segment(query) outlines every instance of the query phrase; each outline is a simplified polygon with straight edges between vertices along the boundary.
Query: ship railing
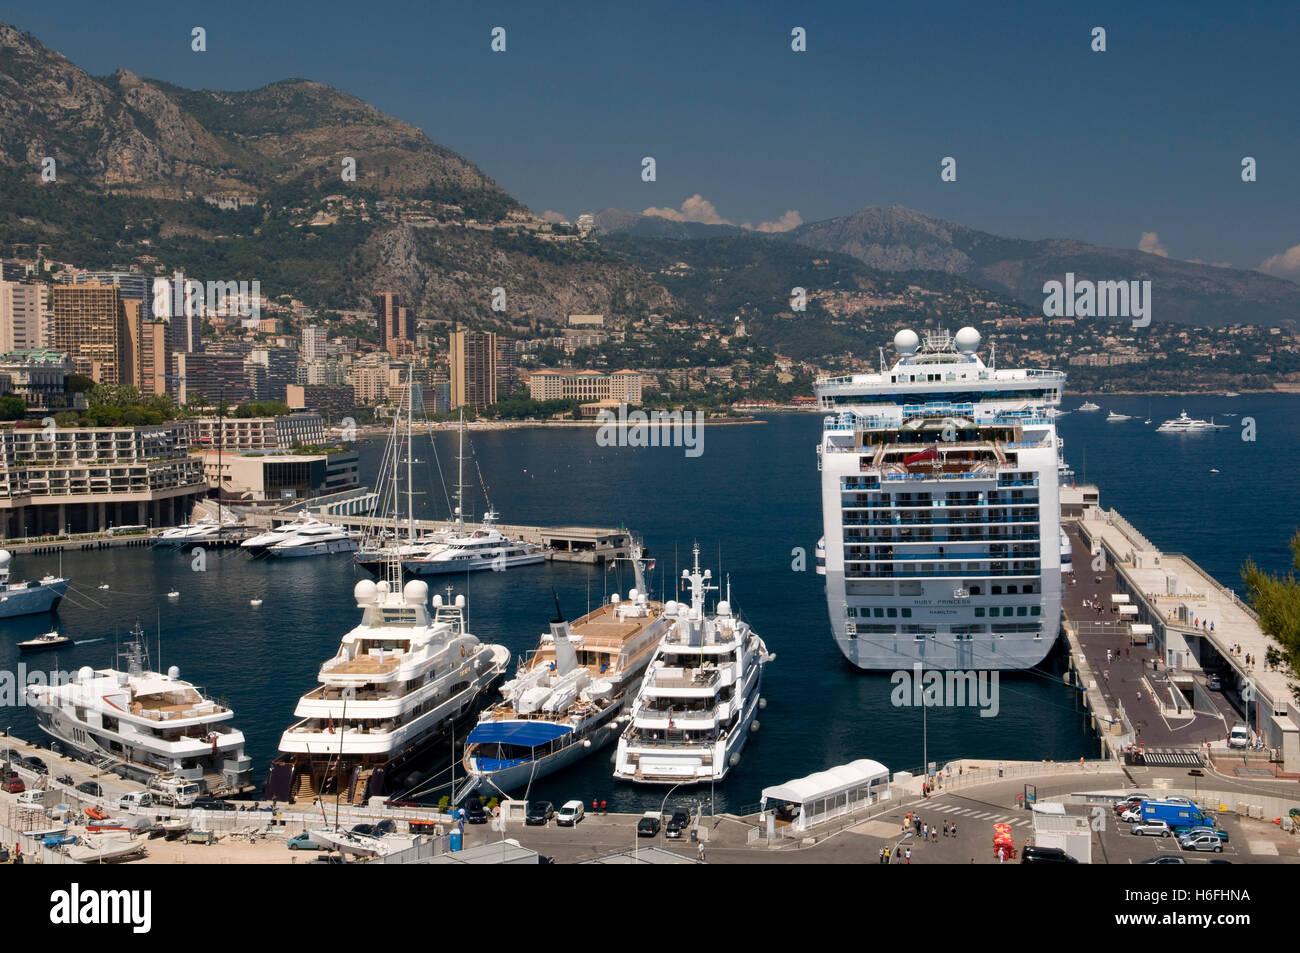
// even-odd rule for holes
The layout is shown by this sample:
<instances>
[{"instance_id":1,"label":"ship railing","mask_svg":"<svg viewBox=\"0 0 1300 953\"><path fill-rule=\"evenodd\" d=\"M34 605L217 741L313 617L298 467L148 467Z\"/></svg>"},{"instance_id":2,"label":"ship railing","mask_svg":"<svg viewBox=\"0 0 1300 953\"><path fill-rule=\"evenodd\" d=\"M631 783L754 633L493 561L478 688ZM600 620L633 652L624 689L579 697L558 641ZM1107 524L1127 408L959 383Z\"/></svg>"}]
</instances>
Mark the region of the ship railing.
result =
<instances>
[{"instance_id":1,"label":"ship railing","mask_svg":"<svg viewBox=\"0 0 1300 953\"><path fill-rule=\"evenodd\" d=\"M650 687L669 688L697 688L713 686L721 677L721 670L716 668L699 668L701 669L685 670L680 674L665 674L662 670L653 672L645 678L645 684Z\"/></svg>"}]
</instances>

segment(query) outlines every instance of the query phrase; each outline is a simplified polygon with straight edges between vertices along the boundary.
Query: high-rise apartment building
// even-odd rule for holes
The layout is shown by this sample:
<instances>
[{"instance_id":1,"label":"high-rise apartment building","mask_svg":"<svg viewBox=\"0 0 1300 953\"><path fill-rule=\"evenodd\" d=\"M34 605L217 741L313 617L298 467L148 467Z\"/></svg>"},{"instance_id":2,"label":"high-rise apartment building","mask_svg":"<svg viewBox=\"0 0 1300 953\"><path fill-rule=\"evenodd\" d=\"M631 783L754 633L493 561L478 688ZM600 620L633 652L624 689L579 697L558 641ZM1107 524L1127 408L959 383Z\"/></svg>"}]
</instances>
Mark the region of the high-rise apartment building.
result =
<instances>
[{"instance_id":1,"label":"high-rise apartment building","mask_svg":"<svg viewBox=\"0 0 1300 953\"><path fill-rule=\"evenodd\" d=\"M385 292L376 295L375 302L380 347L387 351L395 358L409 357L414 351L415 333L415 316L413 310L401 306L399 293Z\"/></svg>"},{"instance_id":2,"label":"high-rise apartment building","mask_svg":"<svg viewBox=\"0 0 1300 953\"><path fill-rule=\"evenodd\" d=\"M55 349L68 353L78 373L93 378L97 383L116 384L134 384L133 350L125 302L118 286L92 283L55 286L51 293L52 344ZM134 309L138 321L138 302L133 301Z\"/></svg>"},{"instance_id":3,"label":"high-rise apartment building","mask_svg":"<svg viewBox=\"0 0 1300 953\"><path fill-rule=\"evenodd\" d=\"M453 330L449 336L450 402L452 410L466 405L480 411L497 402L497 349L496 334L492 332L476 332L465 330Z\"/></svg>"},{"instance_id":4,"label":"high-rise apartment building","mask_svg":"<svg viewBox=\"0 0 1300 953\"><path fill-rule=\"evenodd\" d=\"M325 328L318 326L313 325L302 328L299 356L301 361L305 363L326 357L326 343Z\"/></svg>"},{"instance_id":5,"label":"high-rise apartment building","mask_svg":"<svg viewBox=\"0 0 1300 953\"><path fill-rule=\"evenodd\" d=\"M0 353L7 353L19 349L35 349L44 347L47 341L46 286L38 283L23 283L0 280Z\"/></svg>"}]
</instances>

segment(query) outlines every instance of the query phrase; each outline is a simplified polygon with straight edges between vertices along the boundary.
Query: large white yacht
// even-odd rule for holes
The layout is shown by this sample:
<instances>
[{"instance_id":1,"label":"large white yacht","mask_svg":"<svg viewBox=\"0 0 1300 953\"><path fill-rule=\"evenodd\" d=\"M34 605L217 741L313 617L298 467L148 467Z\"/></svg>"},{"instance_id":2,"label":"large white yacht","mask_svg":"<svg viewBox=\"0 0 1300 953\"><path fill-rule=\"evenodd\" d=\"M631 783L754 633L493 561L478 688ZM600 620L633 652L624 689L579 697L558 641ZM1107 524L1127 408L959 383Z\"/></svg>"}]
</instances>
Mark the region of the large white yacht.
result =
<instances>
[{"instance_id":1,"label":"large white yacht","mask_svg":"<svg viewBox=\"0 0 1300 953\"><path fill-rule=\"evenodd\" d=\"M149 670L144 631L137 625L124 644L125 669L82 667L71 682L52 686L32 685L26 688L26 703L34 709L41 729L92 763L146 780L166 773L199 783L211 794L233 793L247 788L251 781L251 760L244 755L244 735L228 723L235 717L229 705L205 696L195 685L181 679L178 667L173 666L164 674Z\"/></svg>"},{"instance_id":2,"label":"large white yacht","mask_svg":"<svg viewBox=\"0 0 1300 953\"><path fill-rule=\"evenodd\" d=\"M557 616L533 653L519 663L516 677L502 685L503 700L485 710L468 738L462 764L471 782L462 792L480 788L495 795L521 788L611 743L619 733L619 713L623 711L667 626L662 604L649 599L642 570L640 549L634 546L631 557L636 585L624 601L615 593L608 602L571 624L564 620L556 600Z\"/></svg>"},{"instance_id":3,"label":"large white yacht","mask_svg":"<svg viewBox=\"0 0 1300 953\"><path fill-rule=\"evenodd\" d=\"M828 412L817 451L822 490L826 593L833 638L850 663L869 670L906 670L916 663L935 669L1016 669L1034 666L1049 653L1058 635L1061 595L1058 436L1048 409L1059 405L1066 375L1054 370L996 369L976 356L981 335L972 327L956 333L930 332L923 343L913 330L901 330L894 339L898 362L877 372L819 379L815 385L820 407Z\"/></svg>"},{"instance_id":4,"label":"large white yacht","mask_svg":"<svg viewBox=\"0 0 1300 953\"><path fill-rule=\"evenodd\" d=\"M485 514L480 528L472 531L462 530L451 534L439 545L432 546L423 552L413 552L403 558L403 569L414 576L436 575L481 570L500 570L544 562L547 554L542 547L522 539L512 539L494 527L497 513L490 511ZM459 519L460 507L455 509Z\"/></svg>"},{"instance_id":5,"label":"large white yacht","mask_svg":"<svg viewBox=\"0 0 1300 953\"><path fill-rule=\"evenodd\" d=\"M300 719L283 733L268 784L268 796L282 800L311 798L330 793L354 803L363 803L367 797L399 794L419 781L421 762L442 745L455 725L469 717L504 672L511 656L505 646L482 643L467 630L465 596L447 600L435 595L430 612L428 584L416 579L403 585L395 559L385 580L362 579L353 589L362 622L344 636L337 654L320 666L318 687L301 697L294 714Z\"/></svg>"},{"instance_id":6,"label":"large white yacht","mask_svg":"<svg viewBox=\"0 0 1300 953\"><path fill-rule=\"evenodd\" d=\"M71 580L64 578L47 575L37 582L28 581L13 583L9 582L12 554L6 550L0 550L0 618L6 618L55 611L67 590Z\"/></svg>"},{"instance_id":7,"label":"large white yacht","mask_svg":"<svg viewBox=\"0 0 1300 953\"><path fill-rule=\"evenodd\" d=\"M1190 416L1183 410L1178 418L1167 420L1156 428L1156 432L1163 433L1194 433L1207 432L1222 429L1227 429L1227 425L1219 425L1214 422L1212 417L1210 421L1188 417Z\"/></svg>"},{"instance_id":8,"label":"large white yacht","mask_svg":"<svg viewBox=\"0 0 1300 953\"><path fill-rule=\"evenodd\" d=\"M699 567L699 544L695 544L693 570L683 570L683 583L691 588L690 606L672 600L664 606L669 629L649 664L617 748L614 773L615 779L651 784L675 784L721 781L738 762L758 709L764 665L774 658L758 635L732 611L729 591L711 616L705 609L706 592L718 590L710 584L711 571Z\"/></svg>"},{"instance_id":9,"label":"large white yacht","mask_svg":"<svg viewBox=\"0 0 1300 953\"><path fill-rule=\"evenodd\" d=\"M264 555L270 547L289 538L301 529L328 525L317 519L304 510L293 521L285 523L253 536L241 542L241 548L247 551L254 556Z\"/></svg>"},{"instance_id":10,"label":"large white yacht","mask_svg":"<svg viewBox=\"0 0 1300 953\"><path fill-rule=\"evenodd\" d=\"M324 523L314 526L305 526L268 548L265 553L274 558L296 558L356 551L360 544L360 534L350 531L343 527Z\"/></svg>"}]
</instances>

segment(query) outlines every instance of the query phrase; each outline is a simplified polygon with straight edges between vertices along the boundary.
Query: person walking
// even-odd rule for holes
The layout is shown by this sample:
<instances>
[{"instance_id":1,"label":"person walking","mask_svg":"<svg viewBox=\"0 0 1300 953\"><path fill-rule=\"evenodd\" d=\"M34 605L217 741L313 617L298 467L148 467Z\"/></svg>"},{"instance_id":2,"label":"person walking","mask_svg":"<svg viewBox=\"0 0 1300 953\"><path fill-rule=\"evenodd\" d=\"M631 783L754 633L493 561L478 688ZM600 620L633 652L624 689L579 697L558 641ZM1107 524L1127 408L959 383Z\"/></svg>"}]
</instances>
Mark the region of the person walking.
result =
<instances>
[{"instance_id":1,"label":"person walking","mask_svg":"<svg viewBox=\"0 0 1300 953\"><path fill-rule=\"evenodd\" d=\"M891 850L887 845L883 850L883 861L887 866L891 861Z\"/></svg>"},{"instance_id":2,"label":"person walking","mask_svg":"<svg viewBox=\"0 0 1300 953\"><path fill-rule=\"evenodd\" d=\"M885 848L882 846L879 851L879 858L878 863L883 864L885 863Z\"/></svg>"},{"instance_id":3,"label":"person walking","mask_svg":"<svg viewBox=\"0 0 1300 953\"><path fill-rule=\"evenodd\" d=\"M924 841L929 839L929 824L924 824L922 828L922 840Z\"/></svg>"},{"instance_id":4,"label":"person walking","mask_svg":"<svg viewBox=\"0 0 1300 953\"><path fill-rule=\"evenodd\" d=\"M937 826L931 829L931 843L937 845L938 835L938 830Z\"/></svg>"},{"instance_id":5,"label":"person walking","mask_svg":"<svg viewBox=\"0 0 1300 953\"><path fill-rule=\"evenodd\" d=\"M705 861L705 847L703 841L698 843L698 856L699 862L704 863Z\"/></svg>"},{"instance_id":6,"label":"person walking","mask_svg":"<svg viewBox=\"0 0 1300 953\"><path fill-rule=\"evenodd\" d=\"M911 856L911 852L910 847L906 849L905 858L905 864L910 865Z\"/></svg>"}]
</instances>

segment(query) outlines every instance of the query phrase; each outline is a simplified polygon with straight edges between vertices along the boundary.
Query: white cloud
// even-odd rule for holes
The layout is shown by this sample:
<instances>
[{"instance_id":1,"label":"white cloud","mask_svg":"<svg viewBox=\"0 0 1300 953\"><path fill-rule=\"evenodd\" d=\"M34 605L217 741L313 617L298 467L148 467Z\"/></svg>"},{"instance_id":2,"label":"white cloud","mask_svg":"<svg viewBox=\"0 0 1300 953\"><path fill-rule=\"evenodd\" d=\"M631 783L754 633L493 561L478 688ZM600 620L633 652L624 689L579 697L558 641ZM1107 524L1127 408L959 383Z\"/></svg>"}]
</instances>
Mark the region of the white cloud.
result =
<instances>
[{"instance_id":1,"label":"white cloud","mask_svg":"<svg viewBox=\"0 0 1300 953\"><path fill-rule=\"evenodd\" d=\"M1278 254L1268 258L1258 266L1257 270L1278 277L1294 280L1300 280L1300 245L1295 245Z\"/></svg>"},{"instance_id":2,"label":"white cloud","mask_svg":"<svg viewBox=\"0 0 1300 953\"><path fill-rule=\"evenodd\" d=\"M1161 243L1159 239L1158 232L1142 232L1138 247L1141 251L1161 257L1169 257L1167 249Z\"/></svg>"},{"instance_id":3,"label":"white cloud","mask_svg":"<svg viewBox=\"0 0 1300 953\"><path fill-rule=\"evenodd\" d=\"M788 231L797 227L804 222L798 210L788 210L776 221L761 222L755 229L760 232L767 232L771 233Z\"/></svg>"},{"instance_id":4,"label":"white cloud","mask_svg":"<svg viewBox=\"0 0 1300 953\"><path fill-rule=\"evenodd\" d=\"M661 208L650 207L643 210L642 215L662 217L673 221L686 222L694 222L712 225L731 225L731 222L721 217L713 204L697 193L684 201L679 210L667 207Z\"/></svg>"}]
</instances>

